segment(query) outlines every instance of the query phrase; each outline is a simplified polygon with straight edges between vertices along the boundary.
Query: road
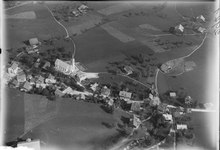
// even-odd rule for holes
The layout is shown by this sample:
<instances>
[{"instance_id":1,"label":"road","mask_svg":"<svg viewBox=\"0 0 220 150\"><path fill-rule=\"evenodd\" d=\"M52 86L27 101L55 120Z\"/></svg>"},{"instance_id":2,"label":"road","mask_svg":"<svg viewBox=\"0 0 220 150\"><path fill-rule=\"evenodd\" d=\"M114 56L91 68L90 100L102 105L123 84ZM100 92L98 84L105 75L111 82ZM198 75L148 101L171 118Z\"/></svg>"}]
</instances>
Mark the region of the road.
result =
<instances>
[{"instance_id":1,"label":"road","mask_svg":"<svg viewBox=\"0 0 220 150\"><path fill-rule=\"evenodd\" d=\"M20 7L27 4L32 3L31 1L26 1L28 2L24 2L18 5L5 9L6 11L9 10L19 7Z\"/></svg>"},{"instance_id":2,"label":"road","mask_svg":"<svg viewBox=\"0 0 220 150\"><path fill-rule=\"evenodd\" d=\"M53 13L47 5L45 3L44 7L45 6L52 16L53 18L56 22L57 23L65 30L66 36L65 38L69 39L73 45L73 49L72 60L75 56L76 50L76 45L72 38L71 38L69 33L66 27L60 22L56 19Z\"/></svg>"}]
</instances>

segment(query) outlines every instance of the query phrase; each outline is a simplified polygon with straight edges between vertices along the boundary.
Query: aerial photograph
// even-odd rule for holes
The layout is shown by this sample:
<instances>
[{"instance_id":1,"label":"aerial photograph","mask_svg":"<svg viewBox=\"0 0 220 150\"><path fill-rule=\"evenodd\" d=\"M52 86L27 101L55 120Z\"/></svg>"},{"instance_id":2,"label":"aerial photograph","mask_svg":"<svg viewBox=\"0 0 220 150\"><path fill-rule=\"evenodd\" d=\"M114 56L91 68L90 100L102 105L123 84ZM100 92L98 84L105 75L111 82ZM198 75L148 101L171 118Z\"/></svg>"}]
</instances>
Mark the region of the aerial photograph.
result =
<instances>
[{"instance_id":1,"label":"aerial photograph","mask_svg":"<svg viewBox=\"0 0 220 150\"><path fill-rule=\"evenodd\" d=\"M7 147L11 149L26 148L32 150L219 150L219 142L219 35L220 11L218 7L218 0L208 1L175 1L158 0L154 1L3 1L3 16L4 26L2 55L1 74L1 109L4 115L1 119L2 148Z\"/></svg>"}]
</instances>

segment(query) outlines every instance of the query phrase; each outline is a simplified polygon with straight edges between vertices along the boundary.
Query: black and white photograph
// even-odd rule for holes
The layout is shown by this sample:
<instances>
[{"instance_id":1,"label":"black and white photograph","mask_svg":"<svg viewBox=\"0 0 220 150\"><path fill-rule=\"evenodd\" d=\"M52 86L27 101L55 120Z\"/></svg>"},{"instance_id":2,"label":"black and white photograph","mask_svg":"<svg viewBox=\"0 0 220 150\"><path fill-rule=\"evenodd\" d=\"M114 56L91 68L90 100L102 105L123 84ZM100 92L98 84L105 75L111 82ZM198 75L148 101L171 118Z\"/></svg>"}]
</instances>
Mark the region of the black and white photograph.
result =
<instances>
[{"instance_id":1,"label":"black and white photograph","mask_svg":"<svg viewBox=\"0 0 220 150\"><path fill-rule=\"evenodd\" d=\"M100 1L24 1L2 0L0 4L0 46L1 50L0 59L1 76L0 81L0 150L219 150L219 95L220 91L219 84L219 45L220 17L219 0L146 0L136 1L132 0Z\"/></svg>"}]
</instances>

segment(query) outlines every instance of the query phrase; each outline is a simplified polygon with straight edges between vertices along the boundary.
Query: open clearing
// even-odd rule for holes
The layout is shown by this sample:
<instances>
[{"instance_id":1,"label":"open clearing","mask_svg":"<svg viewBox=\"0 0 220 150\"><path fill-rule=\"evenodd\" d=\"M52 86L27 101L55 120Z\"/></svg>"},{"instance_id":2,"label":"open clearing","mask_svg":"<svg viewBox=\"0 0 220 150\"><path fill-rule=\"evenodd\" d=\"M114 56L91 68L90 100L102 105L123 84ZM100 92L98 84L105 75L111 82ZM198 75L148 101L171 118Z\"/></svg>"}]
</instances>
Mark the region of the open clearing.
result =
<instances>
[{"instance_id":1,"label":"open clearing","mask_svg":"<svg viewBox=\"0 0 220 150\"><path fill-rule=\"evenodd\" d=\"M27 11L29 12L24 12L12 15L7 15L6 18L15 19L36 19L36 15L34 11Z\"/></svg>"}]
</instances>

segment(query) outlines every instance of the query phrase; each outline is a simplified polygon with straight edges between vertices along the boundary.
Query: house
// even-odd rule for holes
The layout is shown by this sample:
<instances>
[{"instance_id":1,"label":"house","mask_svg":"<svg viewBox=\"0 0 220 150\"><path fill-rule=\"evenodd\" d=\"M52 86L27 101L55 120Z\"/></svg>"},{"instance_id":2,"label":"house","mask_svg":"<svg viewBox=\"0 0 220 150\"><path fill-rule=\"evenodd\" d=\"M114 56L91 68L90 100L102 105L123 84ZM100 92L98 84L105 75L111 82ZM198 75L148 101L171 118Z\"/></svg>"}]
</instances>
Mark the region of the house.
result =
<instances>
[{"instance_id":1,"label":"house","mask_svg":"<svg viewBox=\"0 0 220 150\"><path fill-rule=\"evenodd\" d=\"M137 129L141 123L140 119L136 117L138 116L134 115L133 116L133 126Z\"/></svg>"},{"instance_id":2,"label":"house","mask_svg":"<svg viewBox=\"0 0 220 150\"><path fill-rule=\"evenodd\" d=\"M131 105L131 111L138 112L141 110L141 106L139 102L133 102Z\"/></svg>"},{"instance_id":3,"label":"house","mask_svg":"<svg viewBox=\"0 0 220 150\"><path fill-rule=\"evenodd\" d=\"M15 79L14 79L11 84L16 87L19 87L19 82Z\"/></svg>"},{"instance_id":4,"label":"house","mask_svg":"<svg viewBox=\"0 0 220 150\"><path fill-rule=\"evenodd\" d=\"M108 105L111 106L114 104L114 100L112 99L111 99L108 101Z\"/></svg>"},{"instance_id":5,"label":"house","mask_svg":"<svg viewBox=\"0 0 220 150\"><path fill-rule=\"evenodd\" d=\"M88 8L89 7L84 4L80 5L78 8L79 12L83 13L86 12L86 11Z\"/></svg>"},{"instance_id":6,"label":"house","mask_svg":"<svg viewBox=\"0 0 220 150\"><path fill-rule=\"evenodd\" d=\"M202 15L200 15L196 17L196 20L200 22L205 22L205 17Z\"/></svg>"},{"instance_id":7,"label":"house","mask_svg":"<svg viewBox=\"0 0 220 150\"><path fill-rule=\"evenodd\" d=\"M23 71L19 73L18 73L17 77L17 81L20 82L25 82L26 80L26 76L24 72Z\"/></svg>"},{"instance_id":8,"label":"house","mask_svg":"<svg viewBox=\"0 0 220 150\"><path fill-rule=\"evenodd\" d=\"M55 91L55 95L61 97L65 95L61 90L57 89Z\"/></svg>"},{"instance_id":9,"label":"house","mask_svg":"<svg viewBox=\"0 0 220 150\"><path fill-rule=\"evenodd\" d=\"M6 84L8 84L8 82L13 78L8 74L10 73L4 72L3 78L3 82Z\"/></svg>"},{"instance_id":10,"label":"house","mask_svg":"<svg viewBox=\"0 0 220 150\"><path fill-rule=\"evenodd\" d=\"M174 122L173 121L173 119L171 114L163 114L164 117L166 121Z\"/></svg>"},{"instance_id":11,"label":"house","mask_svg":"<svg viewBox=\"0 0 220 150\"><path fill-rule=\"evenodd\" d=\"M128 75L133 73L133 71L132 67L128 66L127 66L125 67L124 68L124 69L127 73Z\"/></svg>"},{"instance_id":12,"label":"house","mask_svg":"<svg viewBox=\"0 0 220 150\"><path fill-rule=\"evenodd\" d=\"M17 147L25 148L24 147L35 150L40 150L41 148L40 141L38 140L32 140L34 141L31 141L19 142L17 145Z\"/></svg>"},{"instance_id":13,"label":"house","mask_svg":"<svg viewBox=\"0 0 220 150\"><path fill-rule=\"evenodd\" d=\"M176 128L177 126L177 130L182 130L187 129L187 125L185 124L177 124Z\"/></svg>"},{"instance_id":14,"label":"house","mask_svg":"<svg viewBox=\"0 0 220 150\"><path fill-rule=\"evenodd\" d=\"M154 96L153 95L152 93L149 93L149 98L152 100Z\"/></svg>"},{"instance_id":15,"label":"house","mask_svg":"<svg viewBox=\"0 0 220 150\"><path fill-rule=\"evenodd\" d=\"M169 95L170 97L175 98L176 96L176 92L170 92Z\"/></svg>"},{"instance_id":16,"label":"house","mask_svg":"<svg viewBox=\"0 0 220 150\"><path fill-rule=\"evenodd\" d=\"M32 88L32 84L31 86L30 82L26 81L24 85L23 84L23 88L26 90L24 91L30 91Z\"/></svg>"},{"instance_id":17,"label":"house","mask_svg":"<svg viewBox=\"0 0 220 150\"><path fill-rule=\"evenodd\" d=\"M50 68L50 62L46 61L43 67L42 68L46 70L49 66Z\"/></svg>"},{"instance_id":18,"label":"house","mask_svg":"<svg viewBox=\"0 0 220 150\"><path fill-rule=\"evenodd\" d=\"M63 92L65 94L71 94L73 90L72 89L71 87L67 87Z\"/></svg>"},{"instance_id":19,"label":"house","mask_svg":"<svg viewBox=\"0 0 220 150\"><path fill-rule=\"evenodd\" d=\"M130 100L132 95L132 93L125 91L120 91L119 94L120 98L126 100Z\"/></svg>"},{"instance_id":20,"label":"house","mask_svg":"<svg viewBox=\"0 0 220 150\"><path fill-rule=\"evenodd\" d=\"M168 109L166 104L162 103L160 103L157 108L160 113L165 113L170 109Z\"/></svg>"},{"instance_id":21,"label":"house","mask_svg":"<svg viewBox=\"0 0 220 150\"><path fill-rule=\"evenodd\" d=\"M11 77L13 77L17 75L19 67L18 68L18 63L17 62L13 62L12 66L8 68L8 72Z\"/></svg>"},{"instance_id":22,"label":"house","mask_svg":"<svg viewBox=\"0 0 220 150\"><path fill-rule=\"evenodd\" d=\"M155 106L160 104L160 100L158 96L154 96L152 100L151 98L150 104L151 106Z\"/></svg>"},{"instance_id":23,"label":"house","mask_svg":"<svg viewBox=\"0 0 220 150\"><path fill-rule=\"evenodd\" d=\"M73 10L72 13L75 17L78 17L79 16L79 12L75 10Z\"/></svg>"},{"instance_id":24,"label":"house","mask_svg":"<svg viewBox=\"0 0 220 150\"><path fill-rule=\"evenodd\" d=\"M111 92L110 89L105 86L101 89L101 95L104 97L108 97L109 96Z\"/></svg>"},{"instance_id":25,"label":"house","mask_svg":"<svg viewBox=\"0 0 220 150\"><path fill-rule=\"evenodd\" d=\"M38 38L31 38L30 40L29 38L29 43L31 46L35 46L39 44Z\"/></svg>"},{"instance_id":26,"label":"house","mask_svg":"<svg viewBox=\"0 0 220 150\"><path fill-rule=\"evenodd\" d=\"M75 65L77 69L81 71L85 71L86 69L86 67L82 64L80 62L76 62Z\"/></svg>"},{"instance_id":27,"label":"house","mask_svg":"<svg viewBox=\"0 0 220 150\"><path fill-rule=\"evenodd\" d=\"M29 74L27 77L27 80L29 80L33 78L33 76Z\"/></svg>"},{"instance_id":28,"label":"house","mask_svg":"<svg viewBox=\"0 0 220 150\"><path fill-rule=\"evenodd\" d=\"M191 96L186 96L185 99L185 104L192 104L193 100L192 100Z\"/></svg>"},{"instance_id":29,"label":"house","mask_svg":"<svg viewBox=\"0 0 220 150\"><path fill-rule=\"evenodd\" d=\"M56 59L55 64L55 68L56 70L61 72L65 74L69 74L68 75L75 71L75 65L73 66L59 59Z\"/></svg>"},{"instance_id":30,"label":"house","mask_svg":"<svg viewBox=\"0 0 220 150\"><path fill-rule=\"evenodd\" d=\"M34 85L36 83L36 79L35 78L31 78L29 82L30 82L31 85Z\"/></svg>"},{"instance_id":31,"label":"house","mask_svg":"<svg viewBox=\"0 0 220 150\"><path fill-rule=\"evenodd\" d=\"M184 27L180 24L176 26L175 27L175 32L179 33L183 33L184 31Z\"/></svg>"},{"instance_id":32,"label":"house","mask_svg":"<svg viewBox=\"0 0 220 150\"><path fill-rule=\"evenodd\" d=\"M200 27L196 30L199 32L203 34L206 30L205 28L201 27Z\"/></svg>"},{"instance_id":33,"label":"house","mask_svg":"<svg viewBox=\"0 0 220 150\"><path fill-rule=\"evenodd\" d=\"M40 75L37 80L36 83L39 84L40 84L44 83L44 79L46 79Z\"/></svg>"},{"instance_id":34,"label":"house","mask_svg":"<svg viewBox=\"0 0 220 150\"><path fill-rule=\"evenodd\" d=\"M80 94L80 99L85 100L85 98L86 98L84 94Z\"/></svg>"},{"instance_id":35,"label":"house","mask_svg":"<svg viewBox=\"0 0 220 150\"><path fill-rule=\"evenodd\" d=\"M91 83L90 87L93 91L97 91L96 90L98 86L98 84L96 83L92 84Z\"/></svg>"},{"instance_id":36,"label":"house","mask_svg":"<svg viewBox=\"0 0 220 150\"><path fill-rule=\"evenodd\" d=\"M51 83L52 84L56 83L56 80L54 76L50 74L48 77L48 78L45 79L45 83L50 84Z\"/></svg>"}]
</instances>

